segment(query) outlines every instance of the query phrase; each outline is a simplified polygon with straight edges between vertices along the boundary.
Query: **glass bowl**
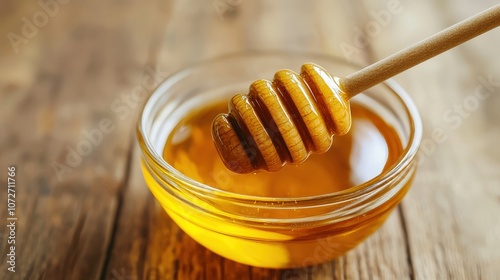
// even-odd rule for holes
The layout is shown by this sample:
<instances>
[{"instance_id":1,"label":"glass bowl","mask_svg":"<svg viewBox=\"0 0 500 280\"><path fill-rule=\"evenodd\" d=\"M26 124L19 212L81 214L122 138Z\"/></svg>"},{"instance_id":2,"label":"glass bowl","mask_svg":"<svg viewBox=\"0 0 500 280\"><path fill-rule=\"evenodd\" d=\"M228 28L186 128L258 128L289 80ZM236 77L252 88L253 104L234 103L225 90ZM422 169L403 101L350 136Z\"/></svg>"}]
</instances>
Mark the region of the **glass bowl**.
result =
<instances>
[{"instance_id":1,"label":"glass bowl","mask_svg":"<svg viewBox=\"0 0 500 280\"><path fill-rule=\"evenodd\" d=\"M267 197L241 194L222 190L201 183L181 173L162 157L164 146L169 135L180 120L191 112L217 100L227 100L236 93L245 93L252 82L260 78L271 78L277 70L284 68L298 70L304 62L314 62L331 71L334 76L346 76L360 68L341 59L325 55L275 52L248 52L212 59L184 69L167 78L154 92L146 103L138 124L137 134L142 155L141 162L144 178L153 195L176 224L195 240L212 251L231 260L253 266L273 268L287 268L313 265L334 259L356 246L376 230L384 221L405 195L413 180L417 164L415 157L422 137L422 126L416 107L406 92L394 82L390 80L368 90L354 98L376 113L397 132L402 144L402 152L395 164L382 173L360 184L341 191L319 195L303 197ZM213 144L207 139L207 145Z\"/></svg>"}]
</instances>

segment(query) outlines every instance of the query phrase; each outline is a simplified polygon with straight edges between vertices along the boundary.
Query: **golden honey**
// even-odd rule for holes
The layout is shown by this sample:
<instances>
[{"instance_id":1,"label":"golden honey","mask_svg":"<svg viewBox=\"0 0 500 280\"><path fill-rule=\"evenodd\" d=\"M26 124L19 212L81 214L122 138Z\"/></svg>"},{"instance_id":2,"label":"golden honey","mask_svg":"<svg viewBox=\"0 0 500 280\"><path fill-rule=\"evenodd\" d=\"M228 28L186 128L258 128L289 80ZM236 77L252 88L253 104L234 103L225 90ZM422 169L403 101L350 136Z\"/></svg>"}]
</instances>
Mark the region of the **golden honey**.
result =
<instances>
[{"instance_id":1,"label":"golden honey","mask_svg":"<svg viewBox=\"0 0 500 280\"><path fill-rule=\"evenodd\" d=\"M376 230L402 198L411 184L414 169L388 182L382 191L370 191L358 196L329 203L320 203L321 196L334 193L364 192L363 185L369 186L369 181L393 168L403 152L403 146L396 130L374 112L356 101L351 102L352 126L349 133L341 137L335 137L332 148L325 154L314 154L305 162L297 166L289 165L274 173L262 172L244 175L233 173L223 165L211 140L211 122L217 114L226 110L226 101L205 106L193 111L182 119L169 134L163 150L163 159L189 178L212 187L213 191L202 193L190 192L191 186L179 178L170 176L168 181L158 179L143 162L143 172L149 188L174 221L187 233L200 243L218 254L236 261L250 265L277 268L295 267L316 264L338 257L354 247ZM256 198L255 205L238 203L239 194L268 198L264 203ZM294 207L293 198L301 199L300 206ZM340 211L341 215L328 218L321 218ZM314 196L308 205L303 198ZM162 185L170 185L166 190ZM218 190L225 191L218 195Z\"/></svg>"},{"instance_id":2,"label":"golden honey","mask_svg":"<svg viewBox=\"0 0 500 280\"><path fill-rule=\"evenodd\" d=\"M228 169L237 173L246 174L262 170L273 172L281 169L285 163L299 164L306 160L310 153L324 153L332 146L332 135L342 136L349 131L351 124L351 118L348 97L340 88L335 78L328 73L324 68L312 63L307 63L302 65L300 74L286 69L276 72L273 81L261 79L251 83L248 95L236 94L229 102L229 114L219 114L214 120L212 126L212 135L215 146L223 162Z\"/></svg>"},{"instance_id":3,"label":"golden honey","mask_svg":"<svg viewBox=\"0 0 500 280\"><path fill-rule=\"evenodd\" d=\"M352 108L353 122L352 131L344 136L334 138L334 143L330 151L324 154L313 154L310 159L298 165L287 165L277 173L261 172L248 175L240 175L227 170L220 159L214 146L211 141L211 122L217 114L226 110L227 103L213 105L193 112L181 121L173 131L168 139L163 152L163 157L178 170L193 179L216 188L232 192L250 195L273 197L299 197L325 194L340 191L358 185L371 179L390 167L402 153L402 145L395 131L374 113L358 104L353 104ZM273 187L279 184L287 187Z\"/></svg>"}]
</instances>

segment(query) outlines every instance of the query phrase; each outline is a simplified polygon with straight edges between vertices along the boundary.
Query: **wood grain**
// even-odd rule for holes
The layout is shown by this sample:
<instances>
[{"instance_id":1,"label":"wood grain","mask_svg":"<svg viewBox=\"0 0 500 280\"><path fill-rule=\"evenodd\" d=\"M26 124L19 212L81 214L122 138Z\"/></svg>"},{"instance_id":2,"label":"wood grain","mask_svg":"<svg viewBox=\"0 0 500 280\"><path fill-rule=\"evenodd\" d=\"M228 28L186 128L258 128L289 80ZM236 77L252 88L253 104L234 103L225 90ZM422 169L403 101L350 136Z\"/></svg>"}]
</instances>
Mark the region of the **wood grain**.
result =
<instances>
[{"instance_id":1,"label":"wood grain","mask_svg":"<svg viewBox=\"0 0 500 280\"><path fill-rule=\"evenodd\" d=\"M272 270L245 266L225 259L207 250L187 236L174 224L152 197L140 174L138 149L134 139L135 122L142 103L152 88L148 86L137 101L130 101L131 93L154 68L163 76L182 67L216 55L251 49L298 50L328 53L367 65L496 3L492 0L477 2L463 0L417 1L305 1L291 0L269 1L243 1L220 16L214 8L213 1L101 1L69 1L25 44L20 44L17 55L7 37L8 32L21 33L23 16L29 19L42 8L35 2L3 1L0 5L0 103L0 183L5 186L5 168L13 163L18 167L17 202L17 273L7 272L7 228L0 229L0 279L280 279L498 279L500 259L500 172L499 89L500 73L497 54L500 44L498 30L488 33L397 76L396 80L409 91L421 113L424 125L424 145L420 155L421 162L414 186L402 203L380 230L358 247L339 259L318 266L286 270ZM65 163L69 149L76 149L86 138L82 131L93 131L103 119L109 119L114 126L80 163L59 179L53 168L53 162ZM357 44L356 36L390 8L394 10L387 22L379 21L380 29ZM110 107L113 102L126 107L118 113ZM0 206L0 218L5 221L6 207ZM486 98L479 100L475 94L479 87Z\"/></svg>"},{"instance_id":2,"label":"wood grain","mask_svg":"<svg viewBox=\"0 0 500 280\"><path fill-rule=\"evenodd\" d=\"M402 204L403 211L408 233L408 240L413 268L416 279L497 279L499 258L492 248L500 245L500 237L497 230L498 218L491 214L499 211L498 192L491 191L500 187L498 177L491 172L492 168L499 168L498 156L499 150L493 143L499 140L498 130L494 128L500 116L488 108L499 105L498 86L488 99L479 103L478 108L469 112L463 117L455 111L455 107L474 96L475 90L481 83L478 77L491 77L498 81L499 73L498 65L492 61L486 62L492 53L481 53L481 45L488 49L492 45L498 46L498 31L494 30L489 34L485 34L458 48L435 58L397 77L403 86L412 90L411 94L421 111L424 127L424 146L421 152L420 170L413 188ZM414 21L418 15L426 15L426 23L413 31L413 36L422 38L429 34L490 6L497 2L491 1L472 7L464 1L452 2L442 1L434 4L418 5ZM383 50L382 54L387 55L401 46L399 40L388 46L386 37L376 42L376 48ZM393 32L400 34L410 33L401 23L407 19L397 17ZM459 116L460 122L451 122L444 116L450 112ZM435 141L433 137L436 133L445 135L444 140Z\"/></svg>"},{"instance_id":3,"label":"wood grain","mask_svg":"<svg viewBox=\"0 0 500 280\"><path fill-rule=\"evenodd\" d=\"M18 55L9 47L2 55L2 73L12 73L2 76L1 100L2 119L1 164L2 170L13 163L18 166L17 205L18 220L17 237L17 270L15 274L7 271L7 265L3 257L0 266L0 279L100 279L106 259L114 222L119 204L119 192L126 180L127 166L130 162L130 149L133 118L123 120L110 109L110 104L123 93L130 92L135 85L140 83L149 50L149 39L152 35L151 22L140 18L154 11L154 7L130 2L126 4L95 1L73 2L60 6L58 14L39 29L37 35L19 48ZM108 118L114 128L112 132L104 135L98 144L91 147L91 152L80 160L76 160L59 179L53 168L54 161L65 165L69 149L77 149L86 139L81 130L91 131L99 127L99 122ZM9 30L19 33L22 27L21 16L30 17L41 9L34 1L32 5L3 5L2 10L11 8L18 11L11 16ZM2 237L1 250L2 256L6 256L7 244ZM2 220L6 215L6 206L0 209ZM5 178L2 173L2 186Z\"/></svg>"}]
</instances>

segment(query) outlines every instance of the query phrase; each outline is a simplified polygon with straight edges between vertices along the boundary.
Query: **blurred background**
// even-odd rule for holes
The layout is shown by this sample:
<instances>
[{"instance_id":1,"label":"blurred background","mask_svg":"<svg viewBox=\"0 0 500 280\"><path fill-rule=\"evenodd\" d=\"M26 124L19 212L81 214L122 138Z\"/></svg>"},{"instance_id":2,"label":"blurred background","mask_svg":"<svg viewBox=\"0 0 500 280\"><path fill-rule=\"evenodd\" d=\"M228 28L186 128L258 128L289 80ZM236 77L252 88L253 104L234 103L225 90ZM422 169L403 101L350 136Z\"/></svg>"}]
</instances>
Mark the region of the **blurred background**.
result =
<instances>
[{"instance_id":1,"label":"blurred background","mask_svg":"<svg viewBox=\"0 0 500 280\"><path fill-rule=\"evenodd\" d=\"M420 158L420 171L412 190L384 227L360 247L342 258L321 266L287 271L275 271L248 267L230 262L204 249L182 233L157 206L142 180L139 169L135 127L140 109L159 82L182 67L219 55L250 50L274 50L325 53L365 65L378 60L497 3L492 0L477 1L383 0L378 1L290 0L271 1L237 0L107 0L50 0L28 1L1 0L0 5L0 196L0 217L7 225L7 167L16 166L16 272L9 272L9 228L0 229L0 279L369 279L496 279L500 262L500 154L499 143L500 33L494 30L397 76L396 80L410 93L421 113L425 129Z\"/></svg>"}]
</instances>

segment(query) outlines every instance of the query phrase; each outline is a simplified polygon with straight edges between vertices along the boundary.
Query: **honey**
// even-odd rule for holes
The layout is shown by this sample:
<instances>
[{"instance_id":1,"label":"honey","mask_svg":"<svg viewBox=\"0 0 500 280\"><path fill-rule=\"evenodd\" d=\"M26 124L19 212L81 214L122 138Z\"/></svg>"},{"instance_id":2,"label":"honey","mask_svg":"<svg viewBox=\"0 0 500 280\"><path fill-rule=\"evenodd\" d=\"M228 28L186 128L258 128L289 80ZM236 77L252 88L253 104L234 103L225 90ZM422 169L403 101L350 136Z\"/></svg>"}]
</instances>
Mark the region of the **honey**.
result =
<instances>
[{"instance_id":1,"label":"honey","mask_svg":"<svg viewBox=\"0 0 500 280\"><path fill-rule=\"evenodd\" d=\"M217 114L226 110L226 102L212 105L193 112L182 120L172 132L166 143L163 153L164 158L178 170L188 176L200 182L222 190L249 195L273 197L300 197L318 195L341 191L368 181L391 167L402 153L402 145L397 133L376 114L358 103L352 103L352 127L349 133L340 137L335 137L332 148L326 154L314 154L306 161L298 165L287 165L278 172L272 173L263 171L252 174L240 175L227 170L219 157L215 148L211 141L211 122ZM287 186L277 188L276 185Z\"/></svg>"},{"instance_id":2,"label":"honey","mask_svg":"<svg viewBox=\"0 0 500 280\"><path fill-rule=\"evenodd\" d=\"M214 116L226 108L226 102L215 103L191 112L178 123L169 135L164 146L163 157L168 163L188 177L212 187L212 191L196 193L185 179L176 176L165 179L157 174L164 173L154 165L147 164L148 158L143 158L142 164L144 176L151 191L173 220L191 237L214 252L227 258L249 265L274 268L285 268L312 265L336 258L356 246L378 228L404 196L412 181L414 168L385 182L383 189L375 189L349 199L341 199L334 202L319 202L322 196L336 192L365 191L362 186L381 173L393 168L403 151L403 146L396 130L373 111L354 100L352 104L352 129L347 135L335 138L333 146L326 154L313 155L304 163L296 166L288 165L278 172L272 173L264 172L242 175L227 171L210 139L211 122ZM269 198L246 204L238 200L237 195L249 195ZM309 196L317 196L310 201L299 201ZM217 194L218 190L230 192L224 196Z\"/></svg>"},{"instance_id":3,"label":"honey","mask_svg":"<svg viewBox=\"0 0 500 280\"><path fill-rule=\"evenodd\" d=\"M349 105L349 95L340 89L337 78L332 76L323 68L315 64L307 63L302 65L300 74L290 70L281 70L275 73L273 81L262 79L255 81L251 84L247 95L238 94L233 96L229 102L229 112L225 114L219 114L214 120L212 126L212 135L215 146L224 164L232 171L242 174L252 173L259 170L264 170L272 172L280 170L285 163L299 164L305 161L311 153L325 153L332 146L332 135L343 136L349 131L351 124L351 117Z\"/></svg>"},{"instance_id":4,"label":"honey","mask_svg":"<svg viewBox=\"0 0 500 280\"><path fill-rule=\"evenodd\" d=\"M145 106L138 125L137 133L141 154L142 171L147 185L156 199L176 224L189 236L210 250L230 260L253 266L273 268L288 268L318 264L338 257L359 244L377 229L402 199L413 181L417 164L415 158L422 136L422 126L416 107L401 87L390 81L349 99L351 112L351 128L345 136L334 136L332 147L324 154L312 154L302 163L290 161L277 172L262 171L243 175L231 172L223 164L212 141L211 126L216 115L227 111L227 100L236 94L244 92L255 78L272 76L276 69L295 69L306 61L317 61L327 69L334 69L341 77L360 69L340 59L323 56L257 52L229 56L198 64L173 75L158 87ZM305 141L306 146L317 148L314 142ZM288 116L298 116L296 111Z\"/></svg>"}]
</instances>

